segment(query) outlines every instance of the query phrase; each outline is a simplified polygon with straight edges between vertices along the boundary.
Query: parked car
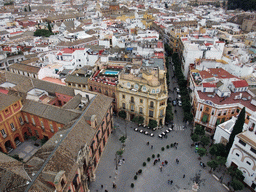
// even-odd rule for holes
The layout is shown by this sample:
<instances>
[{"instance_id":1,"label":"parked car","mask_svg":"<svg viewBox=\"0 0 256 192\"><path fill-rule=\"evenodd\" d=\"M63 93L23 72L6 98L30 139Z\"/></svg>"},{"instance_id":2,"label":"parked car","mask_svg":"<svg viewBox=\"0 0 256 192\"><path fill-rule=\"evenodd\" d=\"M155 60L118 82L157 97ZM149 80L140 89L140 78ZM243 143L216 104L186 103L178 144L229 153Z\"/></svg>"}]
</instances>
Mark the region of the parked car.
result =
<instances>
[{"instance_id":1,"label":"parked car","mask_svg":"<svg viewBox=\"0 0 256 192\"><path fill-rule=\"evenodd\" d=\"M155 135L152 133L149 135L152 137Z\"/></svg>"},{"instance_id":2,"label":"parked car","mask_svg":"<svg viewBox=\"0 0 256 192\"><path fill-rule=\"evenodd\" d=\"M173 106L176 106L177 103L176 100L173 100L172 102Z\"/></svg>"},{"instance_id":3,"label":"parked car","mask_svg":"<svg viewBox=\"0 0 256 192\"><path fill-rule=\"evenodd\" d=\"M182 103L179 99L178 103L178 107L179 105L181 108L182 104Z\"/></svg>"},{"instance_id":4,"label":"parked car","mask_svg":"<svg viewBox=\"0 0 256 192\"><path fill-rule=\"evenodd\" d=\"M150 134L146 131L143 133L146 135Z\"/></svg>"},{"instance_id":5,"label":"parked car","mask_svg":"<svg viewBox=\"0 0 256 192\"><path fill-rule=\"evenodd\" d=\"M144 130L141 130L138 132L143 133L144 133Z\"/></svg>"},{"instance_id":6,"label":"parked car","mask_svg":"<svg viewBox=\"0 0 256 192\"><path fill-rule=\"evenodd\" d=\"M134 132L135 130L136 132L140 130L138 128L134 128Z\"/></svg>"},{"instance_id":7,"label":"parked car","mask_svg":"<svg viewBox=\"0 0 256 192\"><path fill-rule=\"evenodd\" d=\"M176 90L178 94L180 91L180 90L177 86Z\"/></svg>"},{"instance_id":8,"label":"parked car","mask_svg":"<svg viewBox=\"0 0 256 192\"><path fill-rule=\"evenodd\" d=\"M181 99L181 95L179 94L177 94L177 100L180 100Z\"/></svg>"}]
</instances>

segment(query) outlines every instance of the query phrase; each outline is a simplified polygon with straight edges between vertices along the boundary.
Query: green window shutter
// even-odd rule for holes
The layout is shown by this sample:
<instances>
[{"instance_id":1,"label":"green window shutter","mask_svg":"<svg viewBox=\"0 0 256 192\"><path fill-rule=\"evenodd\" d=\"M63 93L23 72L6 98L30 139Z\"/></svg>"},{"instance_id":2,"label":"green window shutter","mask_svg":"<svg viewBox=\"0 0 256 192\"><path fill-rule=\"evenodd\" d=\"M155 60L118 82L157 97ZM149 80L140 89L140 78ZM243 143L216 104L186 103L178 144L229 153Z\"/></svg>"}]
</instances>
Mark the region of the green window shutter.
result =
<instances>
[{"instance_id":1,"label":"green window shutter","mask_svg":"<svg viewBox=\"0 0 256 192\"><path fill-rule=\"evenodd\" d=\"M208 115L204 114L202 120L203 123L206 123L208 119Z\"/></svg>"}]
</instances>

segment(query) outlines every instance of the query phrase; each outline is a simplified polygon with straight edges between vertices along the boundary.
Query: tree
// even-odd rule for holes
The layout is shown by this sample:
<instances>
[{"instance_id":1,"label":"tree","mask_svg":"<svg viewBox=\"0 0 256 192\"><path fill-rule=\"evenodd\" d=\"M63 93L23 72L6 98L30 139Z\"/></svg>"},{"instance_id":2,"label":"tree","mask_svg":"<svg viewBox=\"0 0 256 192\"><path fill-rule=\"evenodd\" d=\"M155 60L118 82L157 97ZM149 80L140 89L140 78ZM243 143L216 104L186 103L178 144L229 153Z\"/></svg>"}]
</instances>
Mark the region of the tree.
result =
<instances>
[{"instance_id":1,"label":"tree","mask_svg":"<svg viewBox=\"0 0 256 192\"><path fill-rule=\"evenodd\" d=\"M243 190L244 186L243 183L236 179L232 180L230 184L236 192L238 190Z\"/></svg>"},{"instance_id":2,"label":"tree","mask_svg":"<svg viewBox=\"0 0 256 192\"><path fill-rule=\"evenodd\" d=\"M43 36L48 37L53 34L53 32L52 34L49 30L43 29L38 29L34 32L34 36Z\"/></svg>"},{"instance_id":3,"label":"tree","mask_svg":"<svg viewBox=\"0 0 256 192\"><path fill-rule=\"evenodd\" d=\"M50 32L51 33L52 33L52 29L49 21L48 23L48 29Z\"/></svg>"},{"instance_id":4,"label":"tree","mask_svg":"<svg viewBox=\"0 0 256 192\"><path fill-rule=\"evenodd\" d=\"M149 122L148 126L152 129L156 127L157 127L157 121L155 120L149 120Z\"/></svg>"},{"instance_id":5,"label":"tree","mask_svg":"<svg viewBox=\"0 0 256 192\"><path fill-rule=\"evenodd\" d=\"M231 175L233 181L234 178L235 179L243 180L244 178L242 171L241 171L235 167L233 166L229 166L231 167L227 167L229 168L227 169L229 174Z\"/></svg>"},{"instance_id":6,"label":"tree","mask_svg":"<svg viewBox=\"0 0 256 192\"><path fill-rule=\"evenodd\" d=\"M207 150L204 148L199 148L197 151L200 157L204 157L202 156L206 155Z\"/></svg>"},{"instance_id":7,"label":"tree","mask_svg":"<svg viewBox=\"0 0 256 192\"><path fill-rule=\"evenodd\" d=\"M196 125L196 127L194 131L195 134L201 135L205 135L205 131L203 127L200 125Z\"/></svg>"},{"instance_id":8,"label":"tree","mask_svg":"<svg viewBox=\"0 0 256 192\"><path fill-rule=\"evenodd\" d=\"M227 161L226 157L219 156L217 156L216 161L217 159L217 163L220 165L220 169L223 165L225 165Z\"/></svg>"},{"instance_id":9,"label":"tree","mask_svg":"<svg viewBox=\"0 0 256 192\"><path fill-rule=\"evenodd\" d=\"M119 111L119 117L123 118L121 119L126 119L127 114L126 113L125 111Z\"/></svg>"},{"instance_id":10,"label":"tree","mask_svg":"<svg viewBox=\"0 0 256 192\"><path fill-rule=\"evenodd\" d=\"M229 142L228 142L226 147L227 153L228 154L233 144L235 136L240 133L242 132L245 119L245 106L241 111L238 117L234 126L231 134L229 138Z\"/></svg>"},{"instance_id":11,"label":"tree","mask_svg":"<svg viewBox=\"0 0 256 192\"><path fill-rule=\"evenodd\" d=\"M199 140L199 136L197 134L193 134L191 137L192 141L194 142L198 142Z\"/></svg>"},{"instance_id":12,"label":"tree","mask_svg":"<svg viewBox=\"0 0 256 192\"><path fill-rule=\"evenodd\" d=\"M121 149L117 151L116 154L120 156L122 156L123 152L123 150Z\"/></svg>"},{"instance_id":13,"label":"tree","mask_svg":"<svg viewBox=\"0 0 256 192\"><path fill-rule=\"evenodd\" d=\"M138 123L138 117L136 115L132 120L132 122L137 123Z\"/></svg>"},{"instance_id":14,"label":"tree","mask_svg":"<svg viewBox=\"0 0 256 192\"><path fill-rule=\"evenodd\" d=\"M218 162L214 160L207 162L207 165L211 168L210 173L213 169L214 171L218 166Z\"/></svg>"},{"instance_id":15,"label":"tree","mask_svg":"<svg viewBox=\"0 0 256 192\"><path fill-rule=\"evenodd\" d=\"M201 142L203 146L207 146L210 142L210 138L206 136L204 136L201 138Z\"/></svg>"},{"instance_id":16,"label":"tree","mask_svg":"<svg viewBox=\"0 0 256 192\"><path fill-rule=\"evenodd\" d=\"M144 122L144 117L143 116L139 116L138 119L138 124L143 124Z\"/></svg>"},{"instance_id":17,"label":"tree","mask_svg":"<svg viewBox=\"0 0 256 192\"><path fill-rule=\"evenodd\" d=\"M218 144L214 144L210 147L209 152L212 156L219 156L226 157L226 152L225 145L224 145L221 143L216 143Z\"/></svg>"}]
</instances>

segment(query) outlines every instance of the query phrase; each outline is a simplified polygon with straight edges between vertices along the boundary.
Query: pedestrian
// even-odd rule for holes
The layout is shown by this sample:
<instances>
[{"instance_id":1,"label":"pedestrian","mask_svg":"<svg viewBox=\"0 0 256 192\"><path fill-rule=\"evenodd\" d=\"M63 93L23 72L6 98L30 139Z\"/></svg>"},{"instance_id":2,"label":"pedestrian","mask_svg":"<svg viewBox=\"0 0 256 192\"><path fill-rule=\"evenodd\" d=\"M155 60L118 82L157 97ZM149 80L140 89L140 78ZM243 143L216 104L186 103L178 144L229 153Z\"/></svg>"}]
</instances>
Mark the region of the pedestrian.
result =
<instances>
[{"instance_id":1,"label":"pedestrian","mask_svg":"<svg viewBox=\"0 0 256 192\"><path fill-rule=\"evenodd\" d=\"M123 157L122 161L123 159L123 163L125 163L125 159Z\"/></svg>"},{"instance_id":2,"label":"pedestrian","mask_svg":"<svg viewBox=\"0 0 256 192\"><path fill-rule=\"evenodd\" d=\"M177 146L175 146L175 147L177 151Z\"/></svg>"},{"instance_id":3,"label":"pedestrian","mask_svg":"<svg viewBox=\"0 0 256 192\"><path fill-rule=\"evenodd\" d=\"M166 166L168 163L168 161L166 159L165 162Z\"/></svg>"},{"instance_id":4,"label":"pedestrian","mask_svg":"<svg viewBox=\"0 0 256 192\"><path fill-rule=\"evenodd\" d=\"M158 167L160 168L160 172L162 172L162 166Z\"/></svg>"},{"instance_id":5,"label":"pedestrian","mask_svg":"<svg viewBox=\"0 0 256 192\"><path fill-rule=\"evenodd\" d=\"M178 159L177 164L179 164L179 160Z\"/></svg>"},{"instance_id":6,"label":"pedestrian","mask_svg":"<svg viewBox=\"0 0 256 192\"><path fill-rule=\"evenodd\" d=\"M101 185L101 188L103 188L103 185Z\"/></svg>"},{"instance_id":7,"label":"pedestrian","mask_svg":"<svg viewBox=\"0 0 256 192\"><path fill-rule=\"evenodd\" d=\"M176 146L176 142L174 142L174 146Z\"/></svg>"},{"instance_id":8,"label":"pedestrian","mask_svg":"<svg viewBox=\"0 0 256 192\"><path fill-rule=\"evenodd\" d=\"M151 145L151 149L153 149L153 145Z\"/></svg>"},{"instance_id":9,"label":"pedestrian","mask_svg":"<svg viewBox=\"0 0 256 192\"><path fill-rule=\"evenodd\" d=\"M108 192L107 188L106 190L105 188L105 192Z\"/></svg>"},{"instance_id":10,"label":"pedestrian","mask_svg":"<svg viewBox=\"0 0 256 192\"><path fill-rule=\"evenodd\" d=\"M116 188L116 185L114 181L113 184L113 188Z\"/></svg>"},{"instance_id":11,"label":"pedestrian","mask_svg":"<svg viewBox=\"0 0 256 192\"><path fill-rule=\"evenodd\" d=\"M178 163L178 159L176 157L176 163Z\"/></svg>"},{"instance_id":12,"label":"pedestrian","mask_svg":"<svg viewBox=\"0 0 256 192\"><path fill-rule=\"evenodd\" d=\"M170 182L172 186L173 180L170 181Z\"/></svg>"},{"instance_id":13,"label":"pedestrian","mask_svg":"<svg viewBox=\"0 0 256 192\"><path fill-rule=\"evenodd\" d=\"M185 178L185 174L184 173L183 178Z\"/></svg>"},{"instance_id":14,"label":"pedestrian","mask_svg":"<svg viewBox=\"0 0 256 192\"><path fill-rule=\"evenodd\" d=\"M148 140L147 145L149 145L149 141Z\"/></svg>"},{"instance_id":15,"label":"pedestrian","mask_svg":"<svg viewBox=\"0 0 256 192\"><path fill-rule=\"evenodd\" d=\"M168 180L168 184L170 184L170 180Z\"/></svg>"},{"instance_id":16,"label":"pedestrian","mask_svg":"<svg viewBox=\"0 0 256 192\"><path fill-rule=\"evenodd\" d=\"M158 163L160 160L160 158L158 158Z\"/></svg>"},{"instance_id":17,"label":"pedestrian","mask_svg":"<svg viewBox=\"0 0 256 192\"><path fill-rule=\"evenodd\" d=\"M164 166L164 162L162 162L162 166Z\"/></svg>"}]
</instances>

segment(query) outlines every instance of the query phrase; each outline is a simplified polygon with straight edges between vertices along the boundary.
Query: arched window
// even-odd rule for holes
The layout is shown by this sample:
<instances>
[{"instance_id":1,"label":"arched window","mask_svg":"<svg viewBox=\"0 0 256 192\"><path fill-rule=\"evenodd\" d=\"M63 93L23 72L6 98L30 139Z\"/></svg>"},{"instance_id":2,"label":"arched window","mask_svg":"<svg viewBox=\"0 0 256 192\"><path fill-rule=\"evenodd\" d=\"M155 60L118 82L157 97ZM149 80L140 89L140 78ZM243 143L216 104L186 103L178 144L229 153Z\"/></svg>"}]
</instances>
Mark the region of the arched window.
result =
<instances>
[{"instance_id":1,"label":"arched window","mask_svg":"<svg viewBox=\"0 0 256 192\"><path fill-rule=\"evenodd\" d=\"M138 89L139 85L138 87L138 84L135 84L134 88L137 89Z\"/></svg>"},{"instance_id":2,"label":"arched window","mask_svg":"<svg viewBox=\"0 0 256 192\"><path fill-rule=\"evenodd\" d=\"M146 91L146 87L144 86L143 85L142 91L146 92L144 91Z\"/></svg>"},{"instance_id":3,"label":"arched window","mask_svg":"<svg viewBox=\"0 0 256 192\"><path fill-rule=\"evenodd\" d=\"M131 86L131 85L128 81L127 86L129 89Z\"/></svg>"},{"instance_id":4,"label":"arched window","mask_svg":"<svg viewBox=\"0 0 256 192\"><path fill-rule=\"evenodd\" d=\"M134 103L134 97L131 97L131 102Z\"/></svg>"},{"instance_id":5,"label":"arched window","mask_svg":"<svg viewBox=\"0 0 256 192\"><path fill-rule=\"evenodd\" d=\"M152 93L155 93L155 89L154 90L153 88Z\"/></svg>"},{"instance_id":6,"label":"arched window","mask_svg":"<svg viewBox=\"0 0 256 192\"><path fill-rule=\"evenodd\" d=\"M105 93L108 97L108 91L107 91Z\"/></svg>"},{"instance_id":7,"label":"arched window","mask_svg":"<svg viewBox=\"0 0 256 192\"><path fill-rule=\"evenodd\" d=\"M154 108L152 107L154 107L154 102L152 100L150 103L150 107Z\"/></svg>"}]
</instances>

